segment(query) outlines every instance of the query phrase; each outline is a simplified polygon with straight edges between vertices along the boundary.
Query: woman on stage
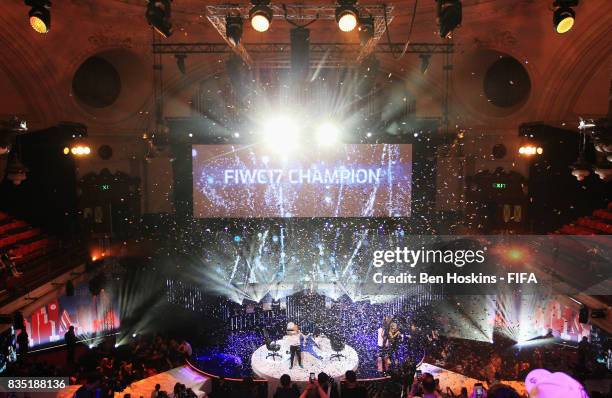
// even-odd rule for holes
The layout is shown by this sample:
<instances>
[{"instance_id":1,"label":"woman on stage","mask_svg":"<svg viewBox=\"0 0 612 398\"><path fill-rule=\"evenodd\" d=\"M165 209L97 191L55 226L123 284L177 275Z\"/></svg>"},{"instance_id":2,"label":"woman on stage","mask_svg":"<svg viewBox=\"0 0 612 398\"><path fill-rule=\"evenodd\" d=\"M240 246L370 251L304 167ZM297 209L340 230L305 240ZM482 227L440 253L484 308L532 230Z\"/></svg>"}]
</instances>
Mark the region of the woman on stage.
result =
<instances>
[{"instance_id":1,"label":"woman on stage","mask_svg":"<svg viewBox=\"0 0 612 398\"><path fill-rule=\"evenodd\" d=\"M390 317L385 316L380 327L377 332L377 344L379 352L379 356L381 360L381 366L382 372L386 372L389 352L389 345L388 334L391 321Z\"/></svg>"},{"instance_id":2,"label":"woman on stage","mask_svg":"<svg viewBox=\"0 0 612 398\"><path fill-rule=\"evenodd\" d=\"M391 366L399 366L399 361L398 352L399 346L402 336L397 323L393 322L389 328L388 336L389 350L389 355L391 362Z\"/></svg>"}]
</instances>

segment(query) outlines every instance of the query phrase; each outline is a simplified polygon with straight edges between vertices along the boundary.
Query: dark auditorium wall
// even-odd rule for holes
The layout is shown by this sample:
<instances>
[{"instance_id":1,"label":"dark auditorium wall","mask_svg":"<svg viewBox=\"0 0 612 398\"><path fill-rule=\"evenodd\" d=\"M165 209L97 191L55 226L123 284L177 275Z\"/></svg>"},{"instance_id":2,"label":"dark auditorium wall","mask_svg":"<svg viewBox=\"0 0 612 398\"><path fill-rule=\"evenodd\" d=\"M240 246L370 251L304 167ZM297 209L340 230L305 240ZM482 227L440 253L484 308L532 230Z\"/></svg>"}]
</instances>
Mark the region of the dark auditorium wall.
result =
<instances>
[{"instance_id":1,"label":"dark auditorium wall","mask_svg":"<svg viewBox=\"0 0 612 398\"><path fill-rule=\"evenodd\" d=\"M55 127L47 129L29 133L18 136L16 146L19 151L21 160L28 169L27 178L18 187L6 178L0 185L0 209L18 218L23 219L34 225L42 228L45 232L59 236L71 236L77 232L76 201L76 182L75 163L72 156L63 155L63 148L69 144L71 137L70 132Z\"/></svg>"},{"instance_id":2,"label":"dark auditorium wall","mask_svg":"<svg viewBox=\"0 0 612 398\"><path fill-rule=\"evenodd\" d=\"M533 159L529 169L529 176L528 189L530 199L529 218L532 225L532 231L536 233L549 233L582 216L589 216L595 209L607 207L608 202L612 200L612 187L610 183L603 182L593 171L584 181L579 181L572 175L570 166L575 162L578 156L578 146L579 136L577 132L544 125L530 126L530 131L533 135L533 139L543 147L544 151L542 155ZM586 152L586 160L591 163L595 163L594 145L587 145Z\"/></svg>"}]
</instances>

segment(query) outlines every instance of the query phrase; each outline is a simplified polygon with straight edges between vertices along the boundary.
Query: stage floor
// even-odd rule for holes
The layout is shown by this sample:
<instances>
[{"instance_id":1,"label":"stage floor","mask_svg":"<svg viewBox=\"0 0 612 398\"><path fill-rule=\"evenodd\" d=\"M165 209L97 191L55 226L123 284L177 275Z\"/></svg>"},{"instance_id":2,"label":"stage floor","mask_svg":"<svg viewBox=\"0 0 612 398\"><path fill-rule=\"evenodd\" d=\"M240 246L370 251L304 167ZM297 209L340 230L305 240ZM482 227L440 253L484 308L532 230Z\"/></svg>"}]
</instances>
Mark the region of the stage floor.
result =
<instances>
[{"instance_id":1,"label":"stage floor","mask_svg":"<svg viewBox=\"0 0 612 398\"><path fill-rule=\"evenodd\" d=\"M284 374L288 374L294 382L304 382L308 380L311 372L316 374L324 372L335 379L342 379L347 370L357 370L359 363L358 354L352 347L345 345L344 350L340 352L344 357L331 360L331 356L336 353L331 348L330 340L324 337L319 337L314 340L321 348L313 347L309 350L302 352L303 369L299 367L296 358L293 369L289 369L290 365L289 342L284 338L277 341L281 348L278 352L281 358L267 357L269 351L265 345L258 348L253 354L251 358L251 366L254 373L258 376L267 380L277 380Z\"/></svg>"}]
</instances>

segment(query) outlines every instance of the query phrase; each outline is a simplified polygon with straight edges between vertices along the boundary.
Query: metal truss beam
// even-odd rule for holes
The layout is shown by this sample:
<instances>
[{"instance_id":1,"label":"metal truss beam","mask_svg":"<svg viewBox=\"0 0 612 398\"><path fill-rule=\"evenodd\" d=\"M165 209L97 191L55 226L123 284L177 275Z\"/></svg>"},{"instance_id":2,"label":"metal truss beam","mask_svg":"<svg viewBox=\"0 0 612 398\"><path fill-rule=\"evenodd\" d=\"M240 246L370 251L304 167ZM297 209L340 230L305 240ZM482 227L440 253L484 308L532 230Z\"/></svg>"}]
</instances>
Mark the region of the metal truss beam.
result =
<instances>
[{"instance_id":1,"label":"metal truss beam","mask_svg":"<svg viewBox=\"0 0 612 398\"><path fill-rule=\"evenodd\" d=\"M154 43L153 48L153 54L220 54L231 53L233 50L226 43L218 42L207 42L205 43ZM356 43L310 43L310 52L313 54L321 54L354 55L361 51L361 46ZM451 43L409 43L406 53L429 54L448 54L454 52L454 45ZM247 43L243 45L251 54L290 54L291 43ZM374 47L373 52L384 54L399 54L403 52L406 43L379 43Z\"/></svg>"},{"instance_id":2,"label":"metal truss beam","mask_svg":"<svg viewBox=\"0 0 612 398\"><path fill-rule=\"evenodd\" d=\"M225 27L225 18L229 15L239 16L247 21L251 5L220 4L206 6L207 18L233 52L239 55L247 65L253 65L253 60L243 44L234 45L228 40ZM362 16L371 16L374 22L374 31L372 37L362 46L358 46L359 50L355 60L360 62L372 53L385 32L387 27L393 20L393 11L394 7L380 4L360 5L359 9ZM323 5L319 6L291 4L281 5L271 4L274 19L288 19L286 20L308 22L319 19L324 20L335 20L335 5Z\"/></svg>"}]
</instances>

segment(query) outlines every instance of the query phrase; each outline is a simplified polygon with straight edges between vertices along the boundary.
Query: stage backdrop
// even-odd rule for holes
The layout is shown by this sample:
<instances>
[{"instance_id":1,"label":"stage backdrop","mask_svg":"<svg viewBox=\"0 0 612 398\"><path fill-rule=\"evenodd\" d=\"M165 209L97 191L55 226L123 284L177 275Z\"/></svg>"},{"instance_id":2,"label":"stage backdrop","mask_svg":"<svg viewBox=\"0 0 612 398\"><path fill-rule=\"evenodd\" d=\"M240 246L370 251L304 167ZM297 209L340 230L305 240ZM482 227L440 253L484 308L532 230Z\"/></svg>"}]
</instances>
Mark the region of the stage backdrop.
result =
<instances>
[{"instance_id":1,"label":"stage backdrop","mask_svg":"<svg viewBox=\"0 0 612 398\"><path fill-rule=\"evenodd\" d=\"M112 288L103 289L97 296L92 296L86 282L75 286L75 294L71 296L61 296L48 302L30 314L24 314L26 328L30 341L30 347L56 343L63 343L64 334L70 326L74 326L78 338L83 339L112 332L119 328L118 304Z\"/></svg>"},{"instance_id":2,"label":"stage backdrop","mask_svg":"<svg viewBox=\"0 0 612 398\"><path fill-rule=\"evenodd\" d=\"M216 217L406 217L411 215L412 148L411 144L342 144L329 148L305 147L298 151L287 153L268 150L263 143L243 146L227 145L196 145L192 146L194 216L203 218Z\"/></svg>"}]
</instances>

